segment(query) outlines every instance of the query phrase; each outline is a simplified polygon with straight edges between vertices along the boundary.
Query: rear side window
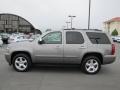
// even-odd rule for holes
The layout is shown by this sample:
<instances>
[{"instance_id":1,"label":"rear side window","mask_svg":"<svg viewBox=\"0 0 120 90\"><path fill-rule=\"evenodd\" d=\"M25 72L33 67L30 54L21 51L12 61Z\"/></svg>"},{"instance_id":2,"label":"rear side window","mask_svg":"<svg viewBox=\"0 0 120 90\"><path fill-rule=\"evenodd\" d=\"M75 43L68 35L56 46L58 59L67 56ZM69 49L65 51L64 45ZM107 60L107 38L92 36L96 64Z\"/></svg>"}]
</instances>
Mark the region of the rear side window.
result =
<instances>
[{"instance_id":1,"label":"rear side window","mask_svg":"<svg viewBox=\"0 0 120 90\"><path fill-rule=\"evenodd\" d=\"M90 40L93 44L111 44L110 40L109 39L105 33L101 33L91 32L87 32L87 35Z\"/></svg>"},{"instance_id":2,"label":"rear side window","mask_svg":"<svg viewBox=\"0 0 120 90\"><path fill-rule=\"evenodd\" d=\"M77 32L73 31L75 32L71 31L73 32L70 31L68 32L66 32L66 44L83 44L84 42L84 40L82 34L79 32Z\"/></svg>"}]
</instances>

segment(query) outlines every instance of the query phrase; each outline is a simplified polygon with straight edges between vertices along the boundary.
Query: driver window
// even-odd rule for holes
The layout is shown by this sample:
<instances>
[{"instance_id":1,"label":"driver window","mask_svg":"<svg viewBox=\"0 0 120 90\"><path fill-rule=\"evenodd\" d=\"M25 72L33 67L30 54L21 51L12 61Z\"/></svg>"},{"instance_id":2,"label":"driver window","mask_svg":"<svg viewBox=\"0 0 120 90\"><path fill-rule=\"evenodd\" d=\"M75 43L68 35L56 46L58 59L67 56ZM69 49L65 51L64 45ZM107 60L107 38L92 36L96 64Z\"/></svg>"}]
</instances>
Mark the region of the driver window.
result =
<instances>
[{"instance_id":1,"label":"driver window","mask_svg":"<svg viewBox=\"0 0 120 90\"><path fill-rule=\"evenodd\" d=\"M62 33L60 32L53 32L49 33L42 38L44 40L45 44L62 44Z\"/></svg>"}]
</instances>

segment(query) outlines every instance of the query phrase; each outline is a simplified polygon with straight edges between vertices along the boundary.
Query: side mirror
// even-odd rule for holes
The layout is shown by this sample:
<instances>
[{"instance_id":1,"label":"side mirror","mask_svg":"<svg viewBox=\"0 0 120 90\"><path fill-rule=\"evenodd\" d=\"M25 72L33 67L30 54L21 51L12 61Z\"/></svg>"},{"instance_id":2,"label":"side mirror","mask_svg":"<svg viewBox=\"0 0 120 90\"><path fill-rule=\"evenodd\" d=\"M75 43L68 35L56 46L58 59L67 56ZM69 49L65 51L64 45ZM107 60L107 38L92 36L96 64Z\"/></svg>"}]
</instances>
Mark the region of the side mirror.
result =
<instances>
[{"instance_id":1,"label":"side mirror","mask_svg":"<svg viewBox=\"0 0 120 90\"><path fill-rule=\"evenodd\" d=\"M43 41L41 37L38 41L39 44L43 44L44 43L44 39Z\"/></svg>"}]
</instances>

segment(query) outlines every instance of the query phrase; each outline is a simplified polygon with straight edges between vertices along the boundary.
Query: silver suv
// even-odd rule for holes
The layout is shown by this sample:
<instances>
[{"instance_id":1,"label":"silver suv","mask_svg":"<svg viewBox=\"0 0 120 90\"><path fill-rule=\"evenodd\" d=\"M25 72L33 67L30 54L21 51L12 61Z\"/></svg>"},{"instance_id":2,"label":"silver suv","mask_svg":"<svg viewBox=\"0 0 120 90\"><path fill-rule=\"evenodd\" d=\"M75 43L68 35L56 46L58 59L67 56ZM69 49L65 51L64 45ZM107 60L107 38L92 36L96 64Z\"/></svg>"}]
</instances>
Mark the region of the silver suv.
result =
<instances>
[{"instance_id":1,"label":"silver suv","mask_svg":"<svg viewBox=\"0 0 120 90\"><path fill-rule=\"evenodd\" d=\"M112 41L112 40L109 35L101 31L95 30L86 30L82 29L84 30L71 30L53 31L47 32L43 34L40 38L33 40L35 41L21 42L17 43L9 44L6 50L5 56L8 63L13 66L15 70L21 72L28 71L32 65L33 64L37 63L44 64L42 63L53 64L76 64L80 65L82 71L88 74L94 74L98 73L101 67L101 65L108 64L109 64L115 61L116 56L115 55L115 46Z\"/></svg>"}]
</instances>

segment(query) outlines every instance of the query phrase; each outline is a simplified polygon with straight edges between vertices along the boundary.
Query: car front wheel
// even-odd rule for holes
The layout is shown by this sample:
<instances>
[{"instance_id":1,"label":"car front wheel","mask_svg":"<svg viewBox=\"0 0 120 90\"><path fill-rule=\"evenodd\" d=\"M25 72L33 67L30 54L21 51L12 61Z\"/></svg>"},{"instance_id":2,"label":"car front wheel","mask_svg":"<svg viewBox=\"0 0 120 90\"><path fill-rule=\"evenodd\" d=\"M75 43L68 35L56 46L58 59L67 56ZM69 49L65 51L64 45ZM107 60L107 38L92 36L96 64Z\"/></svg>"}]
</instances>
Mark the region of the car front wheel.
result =
<instances>
[{"instance_id":1,"label":"car front wheel","mask_svg":"<svg viewBox=\"0 0 120 90\"><path fill-rule=\"evenodd\" d=\"M13 67L16 71L20 72L24 72L29 70L31 66L31 61L28 55L24 54L18 54L14 56L13 59Z\"/></svg>"}]
</instances>

